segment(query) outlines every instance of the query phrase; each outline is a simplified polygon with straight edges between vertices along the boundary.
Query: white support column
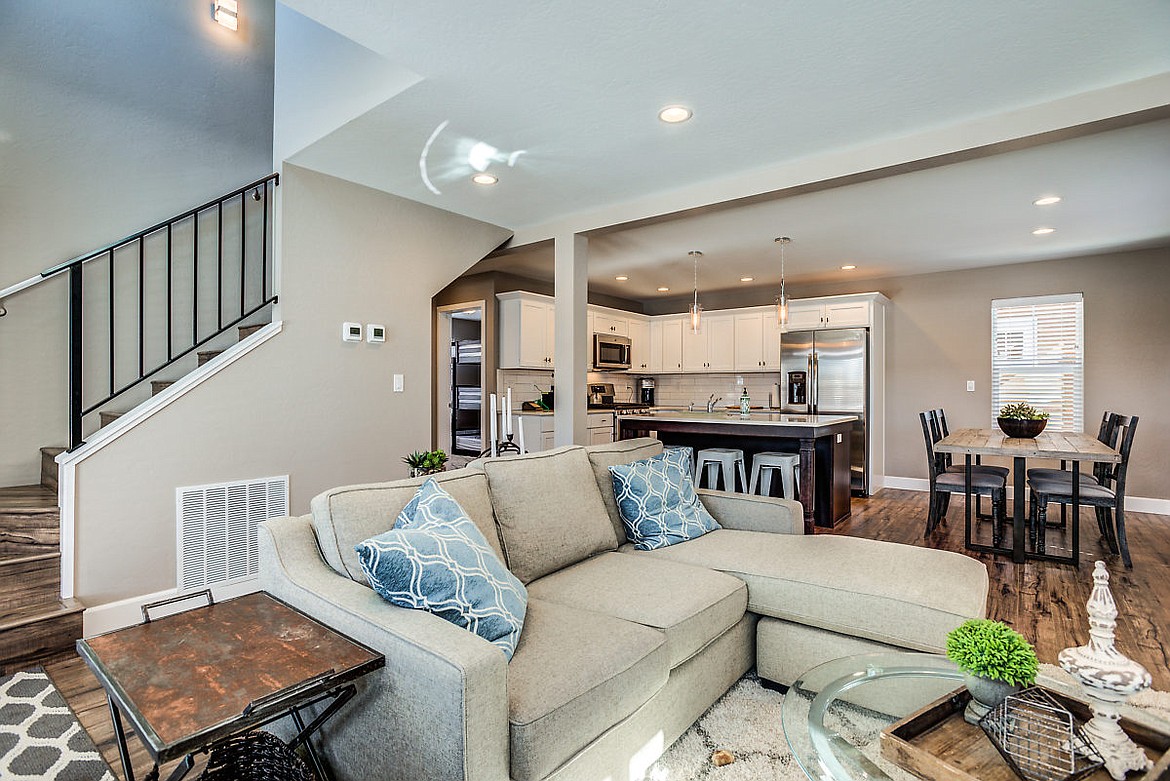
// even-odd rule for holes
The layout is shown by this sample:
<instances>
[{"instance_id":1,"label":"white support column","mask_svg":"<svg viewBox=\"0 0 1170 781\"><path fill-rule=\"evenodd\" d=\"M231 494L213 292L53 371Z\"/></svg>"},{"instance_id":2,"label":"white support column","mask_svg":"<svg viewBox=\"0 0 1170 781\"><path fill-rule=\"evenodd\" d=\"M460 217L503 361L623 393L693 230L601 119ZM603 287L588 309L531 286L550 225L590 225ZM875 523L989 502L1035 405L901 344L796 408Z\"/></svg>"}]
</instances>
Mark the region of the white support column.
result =
<instances>
[{"instance_id":1,"label":"white support column","mask_svg":"<svg viewBox=\"0 0 1170 781\"><path fill-rule=\"evenodd\" d=\"M555 328L554 369L554 440L556 447L571 444L587 444L587 371L589 344L587 334L587 302L588 238L580 234L557 235L554 240Z\"/></svg>"}]
</instances>

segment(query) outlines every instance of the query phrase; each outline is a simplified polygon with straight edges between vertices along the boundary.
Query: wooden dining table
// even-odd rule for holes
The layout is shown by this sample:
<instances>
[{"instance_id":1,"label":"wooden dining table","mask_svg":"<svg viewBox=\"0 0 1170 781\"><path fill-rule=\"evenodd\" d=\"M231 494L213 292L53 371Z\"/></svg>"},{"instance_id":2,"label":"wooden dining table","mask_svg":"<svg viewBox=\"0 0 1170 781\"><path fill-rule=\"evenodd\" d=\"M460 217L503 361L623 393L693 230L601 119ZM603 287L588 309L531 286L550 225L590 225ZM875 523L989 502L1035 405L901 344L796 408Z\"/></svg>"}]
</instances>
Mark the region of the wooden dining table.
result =
<instances>
[{"instance_id":1,"label":"wooden dining table","mask_svg":"<svg viewBox=\"0 0 1170 781\"><path fill-rule=\"evenodd\" d=\"M1095 436L1073 432L1043 432L1034 438L1009 438L999 429L958 429L934 445L935 452L965 455L967 469L966 524L966 545L968 549L1010 554L1014 562L1021 563L1030 558L1062 562L1079 566L1079 503L1081 483L1080 462L1119 462L1121 457L1118 451L1101 442ZM1072 472L1072 553L1068 556L1058 556L1035 550L1026 549L1026 463L1028 459L1051 459L1071 462ZM971 538L971 509L970 470L973 456L999 456L1012 458L1013 506L1013 535L1011 549L975 544ZM1037 532L1043 536L1044 528Z\"/></svg>"}]
</instances>

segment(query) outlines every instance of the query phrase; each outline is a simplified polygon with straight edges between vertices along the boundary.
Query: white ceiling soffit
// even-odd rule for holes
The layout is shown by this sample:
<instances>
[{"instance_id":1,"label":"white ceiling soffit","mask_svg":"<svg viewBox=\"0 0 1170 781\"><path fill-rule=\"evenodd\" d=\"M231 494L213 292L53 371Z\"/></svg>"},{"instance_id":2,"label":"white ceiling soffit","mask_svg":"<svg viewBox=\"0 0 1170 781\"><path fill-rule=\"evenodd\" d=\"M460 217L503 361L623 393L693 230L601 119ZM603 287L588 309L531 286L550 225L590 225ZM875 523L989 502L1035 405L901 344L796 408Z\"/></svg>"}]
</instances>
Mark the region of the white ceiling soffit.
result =
<instances>
[{"instance_id":1,"label":"white ceiling soffit","mask_svg":"<svg viewBox=\"0 0 1170 781\"><path fill-rule=\"evenodd\" d=\"M503 0L479 5L445 0L425 4L350 0L287 0L289 6L422 76L423 80L331 134L297 158L304 165L492 223L518 228L795 160L1001 116L1038 105L1170 73L1170 4L1162 0L1127 0L1120 5L1092 0L987 0L977 3L941 3L936 0L711 3L694 0L654 3ZM486 188L470 183L469 151L478 147L500 184ZM676 102L695 110L692 121L669 127L655 118L659 108Z\"/></svg>"},{"instance_id":2,"label":"white ceiling soffit","mask_svg":"<svg viewBox=\"0 0 1170 781\"><path fill-rule=\"evenodd\" d=\"M778 285L779 252L772 238L786 234L794 239L787 249L787 279L797 283L906 275L1170 244L1170 121L1163 120L954 164L806 194L676 218L592 236L589 242L589 277L591 289L637 300L671 297L692 289L691 249L703 250L699 284L704 291L744 287L739 278L753 276L753 285ZM469 273L495 269L542 279L552 279L551 247L487 258ZM1055 193L1064 198L1059 204L1037 208L1031 201ZM1035 236L1030 232L1039 227L1055 228L1051 235ZM844 264L856 264L857 270L841 271ZM673 288L667 293L658 293L659 285Z\"/></svg>"}]
</instances>

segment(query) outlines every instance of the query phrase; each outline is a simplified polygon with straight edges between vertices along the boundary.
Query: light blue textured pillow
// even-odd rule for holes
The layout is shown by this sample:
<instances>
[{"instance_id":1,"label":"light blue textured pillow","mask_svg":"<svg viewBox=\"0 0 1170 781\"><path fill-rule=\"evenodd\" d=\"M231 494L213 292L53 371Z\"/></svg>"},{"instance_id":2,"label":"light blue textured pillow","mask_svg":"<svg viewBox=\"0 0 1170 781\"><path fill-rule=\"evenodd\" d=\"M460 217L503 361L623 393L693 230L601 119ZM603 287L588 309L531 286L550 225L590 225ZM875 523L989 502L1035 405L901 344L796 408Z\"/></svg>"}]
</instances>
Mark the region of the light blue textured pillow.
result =
<instances>
[{"instance_id":1,"label":"light blue textured pillow","mask_svg":"<svg viewBox=\"0 0 1170 781\"><path fill-rule=\"evenodd\" d=\"M355 546L363 570L372 588L386 600L401 607L425 610L473 632L498 646L510 661L518 642L526 612L527 594L525 587L498 559L481 533L460 505L433 478L424 483L395 522L395 527Z\"/></svg>"},{"instance_id":2,"label":"light blue textured pillow","mask_svg":"<svg viewBox=\"0 0 1170 781\"><path fill-rule=\"evenodd\" d=\"M689 470L689 454L684 450L668 450L661 454L627 464L610 466L616 502L629 539L638 550L653 550L699 537L720 527L698 499Z\"/></svg>"}]
</instances>

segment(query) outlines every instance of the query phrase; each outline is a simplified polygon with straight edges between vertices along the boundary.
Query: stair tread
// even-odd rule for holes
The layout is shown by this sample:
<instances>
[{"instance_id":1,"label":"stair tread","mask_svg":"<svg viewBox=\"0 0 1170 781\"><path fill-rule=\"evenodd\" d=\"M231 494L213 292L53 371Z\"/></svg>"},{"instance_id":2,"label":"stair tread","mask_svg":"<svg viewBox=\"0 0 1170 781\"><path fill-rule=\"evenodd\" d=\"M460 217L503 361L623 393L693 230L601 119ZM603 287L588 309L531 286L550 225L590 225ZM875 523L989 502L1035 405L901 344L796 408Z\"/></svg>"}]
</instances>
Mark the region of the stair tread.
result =
<instances>
[{"instance_id":1,"label":"stair tread","mask_svg":"<svg viewBox=\"0 0 1170 781\"><path fill-rule=\"evenodd\" d=\"M0 513L56 511L58 506L57 492L42 485L41 484L0 488Z\"/></svg>"},{"instance_id":2,"label":"stair tread","mask_svg":"<svg viewBox=\"0 0 1170 781\"><path fill-rule=\"evenodd\" d=\"M44 620L80 613L85 609L85 605L76 599L54 599L45 602L22 607L0 614L0 632L17 628Z\"/></svg>"}]
</instances>

